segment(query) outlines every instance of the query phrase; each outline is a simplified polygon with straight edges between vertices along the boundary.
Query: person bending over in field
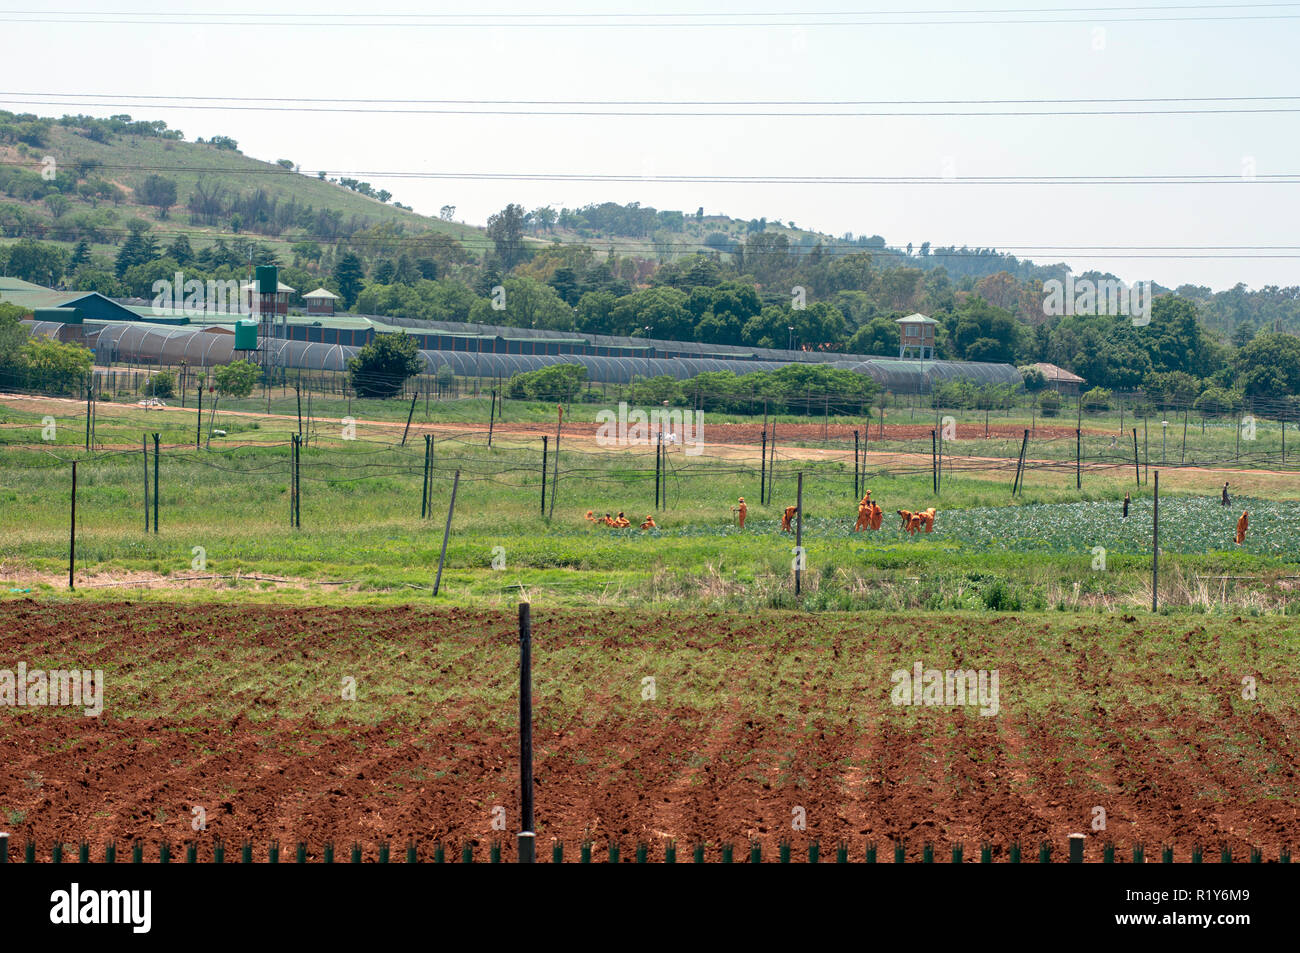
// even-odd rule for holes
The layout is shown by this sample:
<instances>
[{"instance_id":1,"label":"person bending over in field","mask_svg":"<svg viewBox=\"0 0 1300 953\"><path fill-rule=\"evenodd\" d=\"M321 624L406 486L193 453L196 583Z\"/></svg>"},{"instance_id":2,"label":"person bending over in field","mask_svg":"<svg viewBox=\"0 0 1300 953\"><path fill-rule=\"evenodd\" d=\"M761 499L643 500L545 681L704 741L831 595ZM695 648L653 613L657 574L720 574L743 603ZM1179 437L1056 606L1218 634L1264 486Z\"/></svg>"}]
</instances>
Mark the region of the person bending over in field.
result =
<instances>
[{"instance_id":1,"label":"person bending over in field","mask_svg":"<svg viewBox=\"0 0 1300 953\"><path fill-rule=\"evenodd\" d=\"M907 531L913 515L911 511L903 510L899 510L895 512L901 517L901 528L903 531Z\"/></svg>"},{"instance_id":2,"label":"person bending over in field","mask_svg":"<svg viewBox=\"0 0 1300 953\"><path fill-rule=\"evenodd\" d=\"M1241 545L1244 541L1248 528L1248 512L1244 510L1237 523L1236 532L1236 544Z\"/></svg>"},{"instance_id":3,"label":"person bending over in field","mask_svg":"<svg viewBox=\"0 0 1300 953\"><path fill-rule=\"evenodd\" d=\"M640 526L640 530L646 530L656 528L658 527L654 520L652 515L647 515L644 522Z\"/></svg>"},{"instance_id":4,"label":"person bending over in field","mask_svg":"<svg viewBox=\"0 0 1300 953\"><path fill-rule=\"evenodd\" d=\"M603 518L598 522L600 522L607 526L615 526L614 521L610 514L606 513Z\"/></svg>"},{"instance_id":5,"label":"person bending over in field","mask_svg":"<svg viewBox=\"0 0 1300 953\"><path fill-rule=\"evenodd\" d=\"M739 528L743 530L747 515L747 506L743 497L739 497L736 512Z\"/></svg>"},{"instance_id":6,"label":"person bending over in field","mask_svg":"<svg viewBox=\"0 0 1300 953\"><path fill-rule=\"evenodd\" d=\"M908 525L907 530L910 534L915 534L920 530L923 520L923 514L916 512L918 513L913 513Z\"/></svg>"},{"instance_id":7,"label":"person bending over in field","mask_svg":"<svg viewBox=\"0 0 1300 953\"><path fill-rule=\"evenodd\" d=\"M932 507L925 509L920 515L925 533L932 533L936 514L936 509Z\"/></svg>"},{"instance_id":8,"label":"person bending over in field","mask_svg":"<svg viewBox=\"0 0 1300 953\"><path fill-rule=\"evenodd\" d=\"M586 520L594 523L600 521L594 515L594 510L587 510L584 516Z\"/></svg>"},{"instance_id":9,"label":"person bending over in field","mask_svg":"<svg viewBox=\"0 0 1300 953\"><path fill-rule=\"evenodd\" d=\"M782 531L788 532L792 531L792 521L798 512L798 506L789 506L785 508L781 524Z\"/></svg>"}]
</instances>

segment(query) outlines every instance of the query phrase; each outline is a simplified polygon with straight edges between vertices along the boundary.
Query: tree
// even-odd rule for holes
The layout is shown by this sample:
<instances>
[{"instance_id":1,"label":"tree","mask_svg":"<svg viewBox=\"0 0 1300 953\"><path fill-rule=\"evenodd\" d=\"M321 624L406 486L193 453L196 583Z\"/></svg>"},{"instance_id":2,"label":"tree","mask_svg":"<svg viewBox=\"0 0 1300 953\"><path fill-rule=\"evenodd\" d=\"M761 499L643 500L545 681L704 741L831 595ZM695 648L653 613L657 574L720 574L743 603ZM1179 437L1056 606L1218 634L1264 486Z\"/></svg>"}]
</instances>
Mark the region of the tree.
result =
<instances>
[{"instance_id":1,"label":"tree","mask_svg":"<svg viewBox=\"0 0 1300 953\"><path fill-rule=\"evenodd\" d=\"M520 206L511 202L503 210L490 216L487 223L487 233L494 243L497 258L503 271L508 272L516 265L524 260L525 254L523 239L524 209Z\"/></svg>"},{"instance_id":2,"label":"tree","mask_svg":"<svg viewBox=\"0 0 1300 953\"><path fill-rule=\"evenodd\" d=\"M49 286L55 285L64 274L66 267L67 253L55 245L25 239L18 242L10 249L7 268L8 274L28 282Z\"/></svg>"},{"instance_id":3,"label":"tree","mask_svg":"<svg viewBox=\"0 0 1300 953\"><path fill-rule=\"evenodd\" d=\"M456 206L448 204L441 207L439 214L442 221L452 221L454 218L456 210Z\"/></svg>"},{"instance_id":4,"label":"tree","mask_svg":"<svg viewBox=\"0 0 1300 953\"><path fill-rule=\"evenodd\" d=\"M130 267L150 261L158 257L159 251L159 242L149 231L149 224L136 218L127 224L130 234L119 251L115 264L116 275L120 279Z\"/></svg>"},{"instance_id":5,"label":"tree","mask_svg":"<svg viewBox=\"0 0 1300 953\"><path fill-rule=\"evenodd\" d=\"M238 360L226 365L217 367L215 371L215 382L218 394L222 396L239 398L249 396L256 382L261 376L261 369L255 364L246 360Z\"/></svg>"},{"instance_id":6,"label":"tree","mask_svg":"<svg viewBox=\"0 0 1300 953\"><path fill-rule=\"evenodd\" d=\"M1289 333L1261 333L1238 351L1236 362L1244 392L1253 398L1276 400L1288 395L1300 395L1300 339Z\"/></svg>"},{"instance_id":7,"label":"tree","mask_svg":"<svg viewBox=\"0 0 1300 953\"><path fill-rule=\"evenodd\" d=\"M180 233L167 247L166 252L167 256L183 267L188 266L195 258L194 252L187 236Z\"/></svg>"},{"instance_id":8,"label":"tree","mask_svg":"<svg viewBox=\"0 0 1300 953\"><path fill-rule=\"evenodd\" d=\"M419 373L424 368L414 338L402 333L381 333L367 344L348 363L349 380L358 397L390 398L400 392L408 378Z\"/></svg>"},{"instance_id":9,"label":"tree","mask_svg":"<svg viewBox=\"0 0 1300 953\"><path fill-rule=\"evenodd\" d=\"M1042 371L1033 365L1026 365L1019 368L1023 379L1025 390L1030 393L1034 393L1043 390L1047 384L1046 378Z\"/></svg>"},{"instance_id":10,"label":"tree","mask_svg":"<svg viewBox=\"0 0 1300 953\"><path fill-rule=\"evenodd\" d=\"M362 264L358 256L352 252L348 252L339 259L334 268L333 275L339 289L339 294L343 298L346 310L351 310L363 285L364 271Z\"/></svg>"},{"instance_id":11,"label":"tree","mask_svg":"<svg viewBox=\"0 0 1300 953\"><path fill-rule=\"evenodd\" d=\"M151 174L144 179L136 191L137 196L143 204L157 207L159 219L166 219L171 206L175 205L177 200L177 187L175 181L156 174Z\"/></svg>"},{"instance_id":12,"label":"tree","mask_svg":"<svg viewBox=\"0 0 1300 953\"><path fill-rule=\"evenodd\" d=\"M62 342L43 336L28 338L21 348L19 362L29 385L49 393L80 395L87 381L93 360L93 352L74 342Z\"/></svg>"}]
</instances>

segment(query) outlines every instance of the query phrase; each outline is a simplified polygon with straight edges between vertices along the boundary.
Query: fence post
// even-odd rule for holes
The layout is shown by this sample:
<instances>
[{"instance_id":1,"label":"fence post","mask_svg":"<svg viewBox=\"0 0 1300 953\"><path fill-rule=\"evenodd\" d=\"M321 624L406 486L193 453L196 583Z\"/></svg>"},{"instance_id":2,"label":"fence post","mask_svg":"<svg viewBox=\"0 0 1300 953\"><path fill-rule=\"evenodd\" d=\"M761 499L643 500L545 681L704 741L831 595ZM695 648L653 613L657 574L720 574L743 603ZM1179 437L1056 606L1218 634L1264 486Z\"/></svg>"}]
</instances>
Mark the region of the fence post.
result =
<instances>
[{"instance_id":1,"label":"fence post","mask_svg":"<svg viewBox=\"0 0 1300 953\"><path fill-rule=\"evenodd\" d=\"M796 527L795 590L795 596L801 595L801 580L803 567L805 562L802 544L802 500L803 474L801 470L797 476Z\"/></svg>"},{"instance_id":2,"label":"fence post","mask_svg":"<svg viewBox=\"0 0 1300 953\"><path fill-rule=\"evenodd\" d=\"M144 480L143 484L144 490L144 527L147 534L150 528L149 503L149 485L148 454L147 444L148 438L147 434L142 434L142 458L144 467L143 472Z\"/></svg>"},{"instance_id":3,"label":"fence post","mask_svg":"<svg viewBox=\"0 0 1300 953\"><path fill-rule=\"evenodd\" d=\"M854 432L854 486L853 497L855 501L860 497L859 471L860 441L858 432L855 427Z\"/></svg>"},{"instance_id":4,"label":"fence post","mask_svg":"<svg viewBox=\"0 0 1300 953\"><path fill-rule=\"evenodd\" d=\"M519 693L521 814L521 830L518 836L518 863L535 863L535 843L532 765L531 630L530 603L521 601L518 608L519 630L520 682Z\"/></svg>"},{"instance_id":5,"label":"fence post","mask_svg":"<svg viewBox=\"0 0 1300 953\"><path fill-rule=\"evenodd\" d=\"M69 590L74 590L75 545L77 466L76 461L72 461L71 486L70 540L69 553Z\"/></svg>"},{"instance_id":6,"label":"fence post","mask_svg":"<svg viewBox=\"0 0 1300 953\"><path fill-rule=\"evenodd\" d=\"M546 514L546 486L548 443L549 437L543 434L543 456L541 474L541 514L544 518Z\"/></svg>"},{"instance_id":7,"label":"fence post","mask_svg":"<svg viewBox=\"0 0 1300 953\"><path fill-rule=\"evenodd\" d=\"M932 429L931 433L932 437L932 474L933 491L936 496L938 492L937 448L937 435L936 430Z\"/></svg>"},{"instance_id":8,"label":"fence post","mask_svg":"<svg viewBox=\"0 0 1300 953\"><path fill-rule=\"evenodd\" d=\"M487 444L490 449L492 442L494 425L496 406L496 389L491 390L491 401L489 427L488 438Z\"/></svg>"},{"instance_id":9,"label":"fence post","mask_svg":"<svg viewBox=\"0 0 1300 953\"><path fill-rule=\"evenodd\" d=\"M154 445L154 474L153 497L153 511L154 523L153 528L154 534L158 533L160 486L159 476L160 472L160 435L156 431L153 435Z\"/></svg>"},{"instance_id":10,"label":"fence post","mask_svg":"<svg viewBox=\"0 0 1300 953\"><path fill-rule=\"evenodd\" d=\"M770 459L768 465L768 470L767 489L768 493L766 504L770 505L775 482L776 435L776 424L774 419L772 425L770 447Z\"/></svg>"},{"instance_id":11,"label":"fence post","mask_svg":"<svg viewBox=\"0 0 1300 953\"><path fill-rule=\"evenodd\" d=\"M1158 567L1159 545L1159 469L1155 474L1155 479L1153 499L1153 549L1152 572L1152 613L1158 612Z\"/></svg>"},{"instance_id":12,"label":"fence post","mask_svg":"<svg viewBox=\"0 0 1300 953\"><path fill-rule=\"evenodd\" d=\"M764 504L766 492L767 462L767 429L765 422L761 437L761 454L760 477L760 494L759 498L760 504Z\"/></svg>"},{"instance_id":13,"label":"fence post","mask_svg":"<svg viewBox=\"0 0 1300 953\"><path fill-rule=\"evenodd\" d=\"M433 591L434 598L438 594L452 520L460 472L458 468L455 473L452 491L438 568Z\"/></svg>"},{"instance_id":14,"label":"fence post","mask_svg":"<svg viewBox=\"0 0 1300 953\"><path fill-rule=\"evenodd\" d=\"M1076 490L1081 489L1081 428L1076 428Z\"/></svg>"},{"instance_id":15,"label":"fence post","mask_svg":"<svg viewBox=\"0 0 1300 953\"><path fill-rule=\"evenodd\" d=\"M0 831L0 864L6 864L9 860L9 833Z\"/></svg>"},{"instance_id":16,"label":"fence post","mask_svg":"<svg viewBox=\"0 0 1300 953\"><path fill-rule=\"evenodd\" d=\"M558 488L558 476L560 445L563 413L563 406L558 407L557 422L556 447L554 457L554 469L552 478L551 497L548 513L548 518L553 515L554 504Z\"/></svg>"},{"instance_id":17,"label":"fence post","mask_svg":"<svg viewBox=\"0 0 1300 953\"><path fill-rule=\"evenodd\" d=\"M1085 835L1081 833L1073 833L1069 835L1069 863L1082 863L1085 839Z\"/></svg>"},{"instance_id":18,"label":"fence post","mask_svg":"<svg viewBox=\"0 0 1300 953\"><path fill-rule=\"evenodd\" d=\"M1135 484L1141 485L1136 428L1134 427L1132 431L1134 454Z\"/></svg>"},{"instance_id":19,"label":"fence post","mask_svg":"<svg viewBox=\"0 0 1300 953\"><path fill-rule=\"evenodd\" d=\"M195 450L201 449L201 423L202 417L203 383L200 377L197 388L198 398L196 421L196 425Z\"/></svg>"},{"instance_id":20,"label":"fence post","mask_svg":"<svg viewBox=\"0 0 1300 953\"><path fill-rule=\"evenodd\" d=\"M427 515L427 509L429 489L429 472L430 446L431 435L425 434L425 448L421 505L421 519L425 519Z\"/></svg>"}]
</instances>

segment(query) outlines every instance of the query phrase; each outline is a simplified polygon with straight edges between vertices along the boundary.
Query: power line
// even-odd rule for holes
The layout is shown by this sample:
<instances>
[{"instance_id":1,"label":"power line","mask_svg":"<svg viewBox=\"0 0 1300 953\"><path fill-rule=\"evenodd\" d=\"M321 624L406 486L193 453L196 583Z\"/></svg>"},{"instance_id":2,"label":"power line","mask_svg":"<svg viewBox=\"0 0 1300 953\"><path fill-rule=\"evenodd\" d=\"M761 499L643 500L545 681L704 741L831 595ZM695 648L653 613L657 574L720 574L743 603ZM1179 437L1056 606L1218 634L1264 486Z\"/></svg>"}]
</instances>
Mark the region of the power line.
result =
<instances>
[{"instance_id":1,"label":"power line","mask_svg":"<svg viewBox=\"0 0 1300 953\"><path fill-rule=\"evenodd\" d=\"M323 175L420 180L518 181L617 183L646 182L691 184L850 185L897 185L901 184L934 185L1129 185L1300 184L1300 173L1264 173L1246 177L1239 173L1055 175L976 175L954 176L888 175L870 176L806 175L798 176L766 175L595 173L496 172L446 172L403 170L295 170L269 166L256 168L200 167L177 165L92 163L86 171L197 173L201 175L251 175L319 177ZM29 162L3 161L0 166L34 168Z\"/></svg>"},{"instance_id":2,"label":"power line","mask_svg":"<svg viewBox=\"0 0 1300 953\"><path fill-rule=\"evenodd\" d=\"M1109 97L1069 98L860 100L653 100L606 99L602 100L568 99L460 99L297 97L284 96L264 97L96 93L92 92L70 93L35 91L0 91L0 96L82 98L118 100L320 103L361 103L451 105L557 105L624 106L664 105L675 106L833 106L1072 104L1125 103L1259 102L1300 100L1300 96L1189 96L1122 98ZM123 105L114 101L104 105Z\"/></svg>"},{"instance_id":3,"label":"power line","mask_svg":"<svg viewBox=\"0 0 1300 953\"><path fill-rule=\"evenodd\" d=\"M932 118L983 117L1004 118L1099 116L1210 115L1286 114L1300 112L1300 107L1235 108L1216 107L1169 109L1019 110L980 110L887 111L763 110L759 111L713 110L603 110L583 109L389 108L346 106L333 107L313 106L228 105L192 103L142 103L143 108L196 111L273 112L384 115L440 115L536 117L689 118ZM6 101L23 106L73 106L83 108L119 108L120 104L66 100L21 99L10 96Z\"/></svg>"},{"instance_id":4,"label":"power line","mask_svg":"<svg viewBox=\"0 0 1300 953\"><path fill-rule=\"evenodd\" d=\"M1294 4L1216 4L1199 6L999 9L980 11L947 10L930 12L913 10L781 13L720 11L705 14L647 12L622 14L576 13L525 14L313 13L264 13L88 11L64 12L40 11L0 11L0 22L43 24L96 24L134 27L142 25L189 26L241 26L311 28L526 28L588 28L607 29L650 28L803 28L867 26L1024 25L1095 23L1240 22L1300 19L1300 15L1285 13L1206 13L1194 11L1283 8ZM1060 12L1091 16L1059 16Z\"/></svg>"}]
</instances>

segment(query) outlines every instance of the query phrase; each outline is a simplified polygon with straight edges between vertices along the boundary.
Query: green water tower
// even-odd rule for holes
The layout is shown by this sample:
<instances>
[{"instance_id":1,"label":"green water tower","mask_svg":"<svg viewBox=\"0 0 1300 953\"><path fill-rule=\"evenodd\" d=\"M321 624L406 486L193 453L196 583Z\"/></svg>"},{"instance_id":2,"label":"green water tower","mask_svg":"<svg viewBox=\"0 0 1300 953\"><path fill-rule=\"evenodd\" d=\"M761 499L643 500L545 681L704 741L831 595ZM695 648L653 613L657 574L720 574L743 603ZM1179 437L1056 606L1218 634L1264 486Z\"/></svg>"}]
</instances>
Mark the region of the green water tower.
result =
<instances>
[{"instance_id":1,"label":"green water tower","mask_svg":"<svg viewBox=\"0 0 1300 953\"><path fill-rule=\"evenodd\" d=\"M258 325L256 321L238 320L234 328L235 336L234 351L250 351L258 349Z\"/></svg>"},{"instance_id":2,"label":"green water tower","mask_svg":"<svg viewBox=\"0 0 1300 953\"><path fill-rule=\"evenodd\" d=\"M255 271L257 284L257 293L264 295L275 295L278 291L278 266L257 266Z\"/></svg>"}]
</instances>

